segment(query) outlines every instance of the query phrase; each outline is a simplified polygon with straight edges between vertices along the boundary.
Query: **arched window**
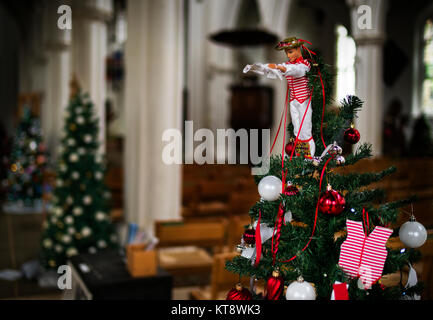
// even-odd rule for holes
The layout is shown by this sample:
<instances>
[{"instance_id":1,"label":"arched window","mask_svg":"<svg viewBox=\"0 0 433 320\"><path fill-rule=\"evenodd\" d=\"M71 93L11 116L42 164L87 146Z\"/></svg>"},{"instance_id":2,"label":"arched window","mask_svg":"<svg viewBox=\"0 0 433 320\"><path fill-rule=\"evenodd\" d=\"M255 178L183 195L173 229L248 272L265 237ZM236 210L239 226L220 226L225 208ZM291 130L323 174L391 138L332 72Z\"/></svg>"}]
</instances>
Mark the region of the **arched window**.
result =
<instances>
[{"instance_id":1,"label":"arched window","mask_svg":"<svg viewBox=\"0 0 433 320\"><path fill-rule=\"evenodd\" d=\"M429 115L433 115L433 17L426 19L423 29L422 48L422 65L420 69L422 78L421 79L421 111Z\"/></svg>"},{"instance_id":2,"label":"arched window","mask_svg":"<svg viewBox=\"0 0 433 320\"><path fill-rule=\"evenodd\" d=\"M355 94L355 64L356 46L353 38L348 35L348 31L345 27L341 25L336 25L337 45L337 49L336 51L337 55L336 59L337 73L336 80L335 101L338 103L344 98L348 95L352 95Z\"/></svg>"}]
</instances>

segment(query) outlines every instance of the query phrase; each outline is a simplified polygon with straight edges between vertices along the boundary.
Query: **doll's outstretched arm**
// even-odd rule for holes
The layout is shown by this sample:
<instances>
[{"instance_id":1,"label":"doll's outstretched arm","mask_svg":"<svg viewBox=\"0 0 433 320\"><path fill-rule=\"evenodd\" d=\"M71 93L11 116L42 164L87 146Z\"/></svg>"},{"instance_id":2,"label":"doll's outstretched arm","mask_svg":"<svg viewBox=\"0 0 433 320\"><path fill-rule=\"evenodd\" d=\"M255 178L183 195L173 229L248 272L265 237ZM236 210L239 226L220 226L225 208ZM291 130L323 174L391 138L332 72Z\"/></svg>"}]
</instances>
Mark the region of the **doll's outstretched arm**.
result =
<instances>
[{"instance_id":1,"label":"doll's outstretched arm","mask_svg":"<svg viewBox=\"0 0 433 320\"><path fill-rule=\"evenodd\" d=\"M274 79L278 78L282 81L282 74L280 70L278 69L274 69L269 67L268 64L256 63L255 63L251 65L246 65L243 70L244 73L251 72L249 71L265 76L270 79Z\"/></svg>"},{"instance_id":2,"label":"doll's outstretched arm","mask_svg":"<svg viewBox=\"0 0 433 320\"><path fill-rule=\"evenodd\" d=\"M283 72L283 76L303 77L310 69L310 66L306 64L302 63L286 64L285 62L284 64L280 64L280 66L282 66L286 68L286 70L287 71Z\"/></svg>"}]
</instances>

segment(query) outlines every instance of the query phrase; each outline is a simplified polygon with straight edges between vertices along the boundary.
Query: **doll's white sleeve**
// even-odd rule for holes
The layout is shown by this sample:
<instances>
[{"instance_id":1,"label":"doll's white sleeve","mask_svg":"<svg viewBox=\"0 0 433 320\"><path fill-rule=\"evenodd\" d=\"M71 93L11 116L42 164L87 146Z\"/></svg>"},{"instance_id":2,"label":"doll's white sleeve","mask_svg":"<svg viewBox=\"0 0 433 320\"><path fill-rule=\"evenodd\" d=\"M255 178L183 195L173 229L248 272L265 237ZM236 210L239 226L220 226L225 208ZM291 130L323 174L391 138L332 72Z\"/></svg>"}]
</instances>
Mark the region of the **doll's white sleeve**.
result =
<instances>
[{"instance_id":1,"label":"doll's white sleeve","mask_svg":"<svg viewBox=\"0 0 433 320\"><path fill-rule=\"evenodd\" d=\"M306 75L306 74L310 69L311 68L307 65L303 63L295 63L293 64L283 63L278 65L286 68L286 72L282 73L284 77L285 76L302 77Z\"/></svg>"},{"instance_id":2,"label":"doll's white sleeve","mask_svg":"<svg viewBox=\"0 0 433 320\"><path fill-rule=\"evenodd\" d=\"M265 76L270 79L274 79L279 78L281 81L282 79L281 71L277 69L273 69L268 67L268 64L256 63L252 64L254 65L246 65L244 69L243 68L243 73L252 72Z\"/></svg>"}]
</instances>

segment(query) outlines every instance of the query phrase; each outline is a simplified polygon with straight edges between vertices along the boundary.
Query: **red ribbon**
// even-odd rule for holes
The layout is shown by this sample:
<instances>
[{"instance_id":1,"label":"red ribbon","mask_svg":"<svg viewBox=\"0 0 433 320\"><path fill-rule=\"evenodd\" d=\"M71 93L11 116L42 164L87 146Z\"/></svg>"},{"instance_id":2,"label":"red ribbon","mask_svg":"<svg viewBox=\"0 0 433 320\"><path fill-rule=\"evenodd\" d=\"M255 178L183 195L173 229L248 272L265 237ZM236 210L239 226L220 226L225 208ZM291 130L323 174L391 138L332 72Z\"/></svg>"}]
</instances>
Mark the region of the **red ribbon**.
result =
<instances>
[{"instance_id":1,"label":"red ribbon","mask_svg":"<svg viewBox=\"0 0 433 320\"><path fill-rule=\"evenodd\" d=\"M319 203L321 192L321 187L326 167L328 164L330 160L334 158L334 156L331 156L326 162L322 170L319 185L319 199L316 206L314 223L312 233L307 244L305 246L301 251L302 253L308 247L314 235L318 217L318 211ZM281 259L280 262L289 262L297 258L297 255L294 255L293 257L287 260L282 261Z\"/></svg>"},{"instance_id":2,"label":"red ribbon","mask_svg":"<svg viewBox=\"0 0 433 320\"><path fill-rule=\"evenodd\" d=\"M369 223L368 212L367 212L364 207L362 211L363 218L363 222L365 235L362 246L359 263L358 270L358 277L360 277L360 275L359 270L360 272L362 258L365 245L365 243L367 239L369 228ZM367 220L367 224L366 222Z\"/></svg>"},{"instance_id":3,"label":"red ribbon","mask_svg":"<svg viewBox=\"0 0 433 320\"><path fill-rule=\"evenodd\" d=\"M261 256L262 246L261 236L260 229L261 211L260 209L259 211L259 216L255 232L256 257L255 266L258 266Z\"/></svg>"},{"instance_id":4,"label":"red ribbon","mask_svg":"<svg viewBox=\"0 0 433 320\"><path fill-rule=\"evenodd\" d=\"M288 104L289 85L287 84L285 103L285 107L281 116L278 130L273 142L270 152L271 154L274 147L280 131L283 117L284 114L284 129L282 155L282 193L284 193L286 173L284 171L284 153L285 147L286 127ZM276 255L278 251L279 241L284 211L280 202L279 211L274 226L274 232L272 236L272 244L273 264L275 264ZM302 127L309 107L312 99L312 91L311 91L307 107L305 111L295 140L293 149L290 156L290 163L293 157ZM321 82L323 102L321 125L321 136L322 142L325 148L327 147L324 141L323 134L323 122L325 107L325 93L323 80L319 69L318 74ZM315 232L317 222L319 201L318 200L316 207L315 218L312 233L308 242L301 251L302 252L308 247ZM322 170L319 187L319 198L320 200L321 187L325 170L328 163L335 156L333 156L327 160ZM308 49L302 43L302 48L311 54L316 56L316 53ZM257 247L257 254L256 265L257 265L261 252L261 240L260 242L260 254ZM298 256L296 255L288 260L281 262L288 262L296 258ZM312 43L303 39L297 39L300 41L310 44ZM275 247L274 244L274 235L275 237ZM257 235L256 237L256 245L257 243ZM277 232L275 233L275 228Z\"/></svg>"},{"instance_id":5,"label":"red ribbon","mask_svg":"<svg viewBox=\"0 0 433 320\"><path fill-rule=\"evenodd\" d=\"M280 202L277 218L276 230L277 230L275 237L275 246L276 247L272 246L273 258L273 264L275 264L276 255L278 251L279 244L279 240L281 235L281 230L284 213L283 207L282 206Z\"/></svg>"}]
</instances>

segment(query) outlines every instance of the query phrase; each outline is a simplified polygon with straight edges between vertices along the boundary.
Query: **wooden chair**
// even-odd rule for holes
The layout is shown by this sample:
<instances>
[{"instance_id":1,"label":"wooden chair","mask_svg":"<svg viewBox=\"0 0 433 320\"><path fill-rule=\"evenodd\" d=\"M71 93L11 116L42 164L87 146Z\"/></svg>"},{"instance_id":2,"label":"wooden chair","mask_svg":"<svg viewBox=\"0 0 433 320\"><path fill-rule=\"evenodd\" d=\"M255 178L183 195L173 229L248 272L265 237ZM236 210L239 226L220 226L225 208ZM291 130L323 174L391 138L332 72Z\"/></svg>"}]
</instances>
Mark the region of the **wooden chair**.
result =
<instances>
[{"instance_id":1,"label":"wooden chair","mask_svg":"<svg viewBox=\"0 0 433 320\"><path fill-rule=\"evenodd\" d=\"M226 220L221 219L218 221L174 221L156 222L155 229L155 233L159 240L158 258L160 266L175 275L182 275L199 273L204 272L210 272L212 265L212 256L205 248L211 249L217 251L221 250L225 240L226 226Z\"/></svg>"},{"instance_id":2,"label":"wooden chair","mask_svg":"<svg viewBox=\"0 0 433 320\"><path fill-rule=\"evenodd\" d=\"M214 255L212 267L211 282L210 286L205 287L195 290L191 291L190 296L192 300L224 300L229 290L235 286L235 284L239 282L239 277L238 275L228 271L225 269L225 265L226 261L231 260L236 256L240 254L236 252L230 252L228 253L223 253ZM249 288L249 278L242 278L241 282L245 287Z\"/></svg>"},{"instance_id":3,"label":"wooden chair","mask_svg":"<svg viewBox=\"0 0 433 320\"><path fill-rule=\"evenodd\" d=\"M159 247L181 246L188 245L193 245L210 248L223 245L224 243L227 221L224 219L217 219L219 220L207 221L157 221L155 225L155 233L159 240Z\"/></svg>"},{"instance_id":4,"label":"wooden chair","mask_svg":"<svg viewBox=\"0 0 433 320\"><path fill-rule=\"evenodd\" d=\"M250 209L256 202L260 200L260 198L257 191L254 193L234 193L230 196L228 208L228 214L231 215L243 215L248 214L248 213Z\"/></svg>"},{"instance_id":5,"label":"wooden chair","mask_svg":"<svg viewBox=\"0 0 433 320\"><path fill-rule=\"evenodd\" d=\"M229 218L227 237L227 246L229 251L233 251L235 249L236 245L240 244L240 241L243 234L245 230L245 226L251 223L251 219L249 215L245 214L246 215L234 216L230 216Z\"/></svg>"}]
</instances>

